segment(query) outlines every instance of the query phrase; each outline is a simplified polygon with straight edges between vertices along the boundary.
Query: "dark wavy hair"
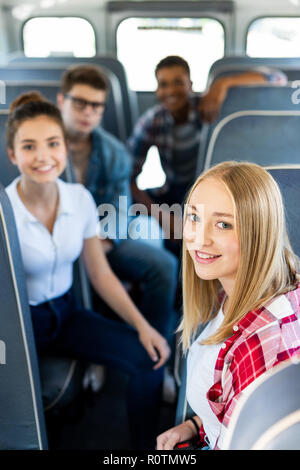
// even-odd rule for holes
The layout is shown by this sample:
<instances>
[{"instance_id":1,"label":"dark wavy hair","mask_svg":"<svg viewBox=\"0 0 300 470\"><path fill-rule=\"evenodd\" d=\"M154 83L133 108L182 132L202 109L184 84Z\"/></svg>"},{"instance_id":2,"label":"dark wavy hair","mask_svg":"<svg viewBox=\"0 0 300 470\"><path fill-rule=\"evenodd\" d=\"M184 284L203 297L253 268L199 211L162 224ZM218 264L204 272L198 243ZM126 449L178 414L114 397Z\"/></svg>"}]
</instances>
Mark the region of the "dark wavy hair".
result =
<instances>
[{"instance_id":1,"label":"dark wavy hair","mask_svg":"<svg viewBox=\"0 0 300 470\"><path fill-rule=\"evenodd\" d=\"M161 60L157 65L155 71L155 76L159 70L163 68L167 68L176 66L180 66L185 70L189 77L190 77L190 69L188 64L186 60L179 56L167 56L167 57Z\"/></svg>"},{"instance_id":2,"label":"dark wavy hair","mask_svg":"<svg viewBox=\"0 0 300 470\"><path fill-rule=\"evenodd\" d=\"M101 68L93 64L83 64L81 65L74 65L67 68L63 75L61 83L61 89L62 93L66 94L72 89L74 85L79 84L87 85L98 90L102 90L108 93L109 89L109 83L107 78L103 72Z\"/></svg>"},{"instance_id":3,"label":"dark wavy hair","mask_svg":"<svg viewBox=\"0 0 300 470\"><path fill-rule=\"evenodd\" d=\"M47 116L59 125L63 133L64 139L66 143L66 132L60 111L54 104L44 98L42 94L35 91L22 94L13 101L10 106L10 112L6 127L6 144L8 148L13 149L15 135L20 125L24 122L30 119L33 119L40 116Z\"/></svg>"}]
</instances>

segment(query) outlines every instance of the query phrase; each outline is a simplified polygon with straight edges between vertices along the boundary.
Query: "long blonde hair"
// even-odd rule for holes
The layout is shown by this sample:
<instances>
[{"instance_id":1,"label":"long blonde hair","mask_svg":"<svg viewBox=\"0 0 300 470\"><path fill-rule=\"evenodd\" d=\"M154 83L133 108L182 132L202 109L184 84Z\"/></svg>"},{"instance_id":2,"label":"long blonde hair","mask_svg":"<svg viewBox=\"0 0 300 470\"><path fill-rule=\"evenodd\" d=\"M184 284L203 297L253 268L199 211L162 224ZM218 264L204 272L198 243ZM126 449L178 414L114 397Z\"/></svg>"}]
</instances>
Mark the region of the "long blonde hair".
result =
<instances>
[{"instance_id":1,"label":"long blonde hair","mask_svg":"<svg viewBox=\"0 0 300 470\"><path fill-rule=\"evenodd\" d=\"M293 252L287 235L284 210L281 194L277 184L271 175L261 167L255 164L244 162L227 161L216 165L199 176L190 191L186 203L189 203L192 193L200 182L210 177L216 178L224 183L232 198L235 207L237 233L240 246L240 259L233 292L222 324L216 333L202 343L207 344L215 344L223 341L233 334L232 328L248 312L261 306L276 296L294 289L299 281L300 277L297 273L298 267L298 259ZM220 284L218 280L204 280L199 278L195 271L192 259L183 240L182 276L183 280L183 303L184 315L178 331L182 331L182 344L185 351L189 348L200 324L204 324L213 318L217 313L220 307ZM187 216L184 212L184 221Z\"/></svg>"}]
</instances>

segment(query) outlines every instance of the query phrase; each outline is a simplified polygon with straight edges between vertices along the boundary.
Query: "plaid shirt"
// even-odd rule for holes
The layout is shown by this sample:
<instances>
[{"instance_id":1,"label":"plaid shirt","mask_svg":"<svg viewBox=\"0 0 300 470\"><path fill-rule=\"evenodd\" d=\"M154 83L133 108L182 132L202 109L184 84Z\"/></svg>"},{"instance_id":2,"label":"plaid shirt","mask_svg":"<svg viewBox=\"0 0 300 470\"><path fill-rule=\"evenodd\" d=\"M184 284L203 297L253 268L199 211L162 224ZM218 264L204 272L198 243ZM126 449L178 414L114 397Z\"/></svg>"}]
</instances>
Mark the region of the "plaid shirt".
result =
<instances>
[{"instance_id":1,"label":"plaid shirt","mask_svg":"<svg viewBox=\"0 0 300 470\"><path fill-rule=\"evenodd\" d=\"M128 141L128 146L131 153L134 157L134 167L133 176L137 176L140 173L150 147L155 146L158 148L162 167L166 174L166 183L164 187L165 192L169 189L169 185L174 181L174 172L172 168L173 150L174 145L173 130L175 125L175 121L170 113L162 104L158 104L145 112L138 121L131 136ZM199 95L192 95L190 98L190 106L188 115L187 124L191 124L197 130L202 128L202 125L198 109Z\"/></svg>"},{"instance_id":2,"label":"plaid shirt","mask_svg":"<svg viewBox=\"0 0 300 470\"><path fill-rule=\"evenodd\" d=\"M245 315L242 320L233 327L233 334L222 345L216 363L214 374L214 384L207 393L207 398L211 407L221 424L221 431L216 443L215 450L221 449L230 419L237 403L247 386L264 373L281 362L290 359L300 351L300 282L296 289L286 294L278 296L262 307ZM204 429L202 425L200 432L199 446L206 446Z\"/></svg>"}]
</instances>

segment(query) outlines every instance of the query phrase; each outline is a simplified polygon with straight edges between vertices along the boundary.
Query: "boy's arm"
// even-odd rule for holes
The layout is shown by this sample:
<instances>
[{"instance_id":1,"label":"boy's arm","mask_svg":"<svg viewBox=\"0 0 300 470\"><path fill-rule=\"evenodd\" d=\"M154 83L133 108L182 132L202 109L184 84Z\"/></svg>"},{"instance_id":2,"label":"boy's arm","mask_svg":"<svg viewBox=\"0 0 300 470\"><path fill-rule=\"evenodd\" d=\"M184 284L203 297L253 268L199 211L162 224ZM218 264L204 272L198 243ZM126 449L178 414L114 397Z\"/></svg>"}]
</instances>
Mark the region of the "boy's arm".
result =
<instances>
[{"instance_id":1,"label":"boy's arm","mask_svg":"<svg viewBox=\"0 0 300 470\"><path fill-rule=\"evenodd\" d=\"M231 87L247 85L254 85L269 82L275 84L283 84L283 74L267 67L256 68L257 69L238 74L217 78L212 84L207 92L203 95L199 101L199 107L198 107L201 118L204 122L210 123L216 120L219 114L222 105L227 95L228 91Z\"/></svg>"}]
</instances>

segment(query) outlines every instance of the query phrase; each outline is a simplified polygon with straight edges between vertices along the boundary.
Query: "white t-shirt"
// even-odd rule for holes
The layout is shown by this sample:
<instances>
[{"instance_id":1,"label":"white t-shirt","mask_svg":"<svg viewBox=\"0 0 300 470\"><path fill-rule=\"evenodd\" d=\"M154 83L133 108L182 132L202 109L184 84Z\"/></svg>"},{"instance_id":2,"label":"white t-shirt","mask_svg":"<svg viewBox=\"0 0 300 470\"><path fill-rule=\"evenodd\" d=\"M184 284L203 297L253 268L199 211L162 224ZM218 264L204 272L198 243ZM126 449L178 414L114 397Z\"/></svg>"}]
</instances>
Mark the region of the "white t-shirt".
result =
<instances>
[{"instance_id":1,"label":"white t-shirt","mask_svg":"<svg viewBox=\"0 0 300 470\"><path fill-rule=\"evenodd\" d=\"M216 316L206 327L194 342L191 347L188 355L187 366L187 401L195 413L202 420L203 426L210 443L210 447L214 448L217 439L220 433L221 424L211 409L206 396L208 391L214 383L214 374L216 361L221 347L223 343L211 345L201 345L200 342L214 334L221 325L224 319L224 316L221 308Z\"/></svg>"},{"instance_id":2,"label":"white t-shirt","mask_svg":"<svg viewBox=\"0 0 300 470\"><path fill-rule=\"evenodd\" d=\"M23 262L25 270L29 303L33 306L62 295L71 288L73 280L73 263L79 256L82 250L84 239L96 236L97 232L97 209L92 196L81 184L66 183L59 179L57 181L59 196L59 205L52 235L48 229L29 212L18 195L17 185L21 177L17 177L6 189L7 193L13 208L18 232Z\"/></svg>"}]
</instances>

